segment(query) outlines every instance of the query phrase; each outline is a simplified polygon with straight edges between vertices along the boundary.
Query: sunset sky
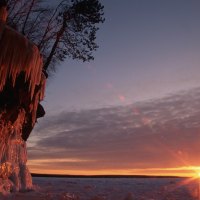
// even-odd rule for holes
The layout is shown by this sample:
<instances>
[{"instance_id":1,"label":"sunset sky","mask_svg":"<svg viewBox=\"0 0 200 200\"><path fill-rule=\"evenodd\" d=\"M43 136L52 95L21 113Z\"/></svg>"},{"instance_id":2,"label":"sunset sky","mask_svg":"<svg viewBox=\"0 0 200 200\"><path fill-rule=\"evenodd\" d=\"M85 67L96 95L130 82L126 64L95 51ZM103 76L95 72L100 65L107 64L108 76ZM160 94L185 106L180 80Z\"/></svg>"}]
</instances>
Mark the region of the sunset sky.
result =
<instances>
[{"instance_id":1,"label":"sunset sky","mask_svg":"<svg viewBox=\"0 0 200 200\"><path fill-rule=\"evenodd\" d=\"M76 174L137 174L160 175L191 175L200 172L200 11L200 0L100 0L105 7L105 23L101 26L97 36L97 40L100 47L95 54L95 61L88 63L82 63L77 61L67 60L58 67L58 71L48 82L45 99L43 103L47 113L45 117L39 121L28 141L29 166L32 172L43 173Z\"/></svg>"}]
</instances>

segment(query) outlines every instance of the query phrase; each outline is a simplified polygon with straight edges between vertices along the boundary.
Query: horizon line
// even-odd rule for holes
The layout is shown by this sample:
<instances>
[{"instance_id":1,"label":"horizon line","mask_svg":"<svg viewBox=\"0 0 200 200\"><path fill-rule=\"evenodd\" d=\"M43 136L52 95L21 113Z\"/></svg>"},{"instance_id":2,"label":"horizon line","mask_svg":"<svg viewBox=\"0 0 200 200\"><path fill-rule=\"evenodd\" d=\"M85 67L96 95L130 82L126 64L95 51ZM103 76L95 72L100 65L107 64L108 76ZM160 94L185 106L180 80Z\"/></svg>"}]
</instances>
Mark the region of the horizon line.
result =
<instances>
[{"instance_id":1,"label":"horizon line","mask_svg":"<svg viewBox=\"0 0 200 200\"><path fill-rule=\"evenodd\" d=\"M103 175L81 175L65 174L53 174L37 173L31 173L32 177L49 177L68 178L190 178L193 176L186 176L170 175L139 175L111 175L107 174Z\"/></svg>"}]
</instances>

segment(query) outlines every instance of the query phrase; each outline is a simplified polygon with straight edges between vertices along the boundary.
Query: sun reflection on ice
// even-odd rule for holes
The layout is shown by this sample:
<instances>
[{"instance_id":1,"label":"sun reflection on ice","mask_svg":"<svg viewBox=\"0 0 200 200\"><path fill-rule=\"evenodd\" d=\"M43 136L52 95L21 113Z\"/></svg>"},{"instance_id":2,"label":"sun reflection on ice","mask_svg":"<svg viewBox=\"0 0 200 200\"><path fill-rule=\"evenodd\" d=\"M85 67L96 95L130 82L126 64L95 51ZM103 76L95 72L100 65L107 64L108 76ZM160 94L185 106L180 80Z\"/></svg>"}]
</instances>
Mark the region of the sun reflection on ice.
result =
<instances>
[{"instance_id":1,"label":"sun reflection on ice","mask_svg":"<svg viewBox=\"0 0 200 200\"><path fill-rule=\"evenodd\" d=\"M198 200L200 200L200 170L198 173L197 171L197 175L198 189Z\"/></svg>"},{"instance_id":2,"label":"sun reflection on ice","mask_svg":"<svg viewBox=\"0 0 200 200\"><path fill-rule=\"evenodd\" d=\"M194 181L196 182L196 189L197 190L193 191L193 196L197 198L196 199L200 200L200 171L199 167L195 167L198 168L194 170L195 173L193 177L189 179L189 182Z\"/></svg>"}]
</instances>

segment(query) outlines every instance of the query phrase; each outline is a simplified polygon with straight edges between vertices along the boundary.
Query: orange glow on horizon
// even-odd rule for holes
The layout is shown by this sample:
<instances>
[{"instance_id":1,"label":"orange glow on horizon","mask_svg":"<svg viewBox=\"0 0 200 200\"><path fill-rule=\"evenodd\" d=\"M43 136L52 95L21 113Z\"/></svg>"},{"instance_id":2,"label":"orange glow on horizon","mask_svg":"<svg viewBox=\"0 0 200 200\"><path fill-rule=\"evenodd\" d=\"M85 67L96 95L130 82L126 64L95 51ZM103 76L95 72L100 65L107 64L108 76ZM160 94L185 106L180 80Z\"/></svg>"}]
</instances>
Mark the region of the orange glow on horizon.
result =
<instances>
[{"instance_id":1,"label":"orange glow on horizon","mask_svg":"<svg viewBox=\"0 0 200 200\"><path fill-rule=\"evenodd\" d=\"M30 164L29 162L29 167L32 173L44 174L48 174L69 175L137 175L158 176L170 176L187 177L200 178L200 166L187 166L172 168L156 168L136 169L116 169L118 170L112 169L99 169L101 170L95 169L88 169L84 170L74 169L56 169L56 165L55 163L55 168L47 168L49 169L44 168L44 166L37 164L39 165ZM59 163L56 164L59 165Z\"/></svg>"}]
</instances>

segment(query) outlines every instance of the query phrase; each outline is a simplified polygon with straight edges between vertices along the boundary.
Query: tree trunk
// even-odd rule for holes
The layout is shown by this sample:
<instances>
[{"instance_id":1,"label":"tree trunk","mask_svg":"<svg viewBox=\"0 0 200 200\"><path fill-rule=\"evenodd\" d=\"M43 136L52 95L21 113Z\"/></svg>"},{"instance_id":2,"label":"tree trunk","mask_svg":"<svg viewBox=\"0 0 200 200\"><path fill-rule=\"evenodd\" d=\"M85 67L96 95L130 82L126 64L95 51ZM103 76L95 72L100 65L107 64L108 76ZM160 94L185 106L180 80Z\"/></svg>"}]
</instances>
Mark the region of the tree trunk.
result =
<instances>
[{"instance_id":1,"label":"tree trunk","mask_svg":"<svg viewBox=\"0 0 200 200\"><path fill-rule=\"evenodd\" d=\"M44 93L46 77L42 72L42 67L43 65L40 53L37 47L29 41L22 35L18 33L6 25L5 22L0 20L0 139L0 193L8 193L12 191L28 190L32 189L32 180L31 175L26 165L27 159L26 141L32 130L38 117L44 116L44 110L40 104L40 101L44 98Z\"/></svg>"}]
</instances>

